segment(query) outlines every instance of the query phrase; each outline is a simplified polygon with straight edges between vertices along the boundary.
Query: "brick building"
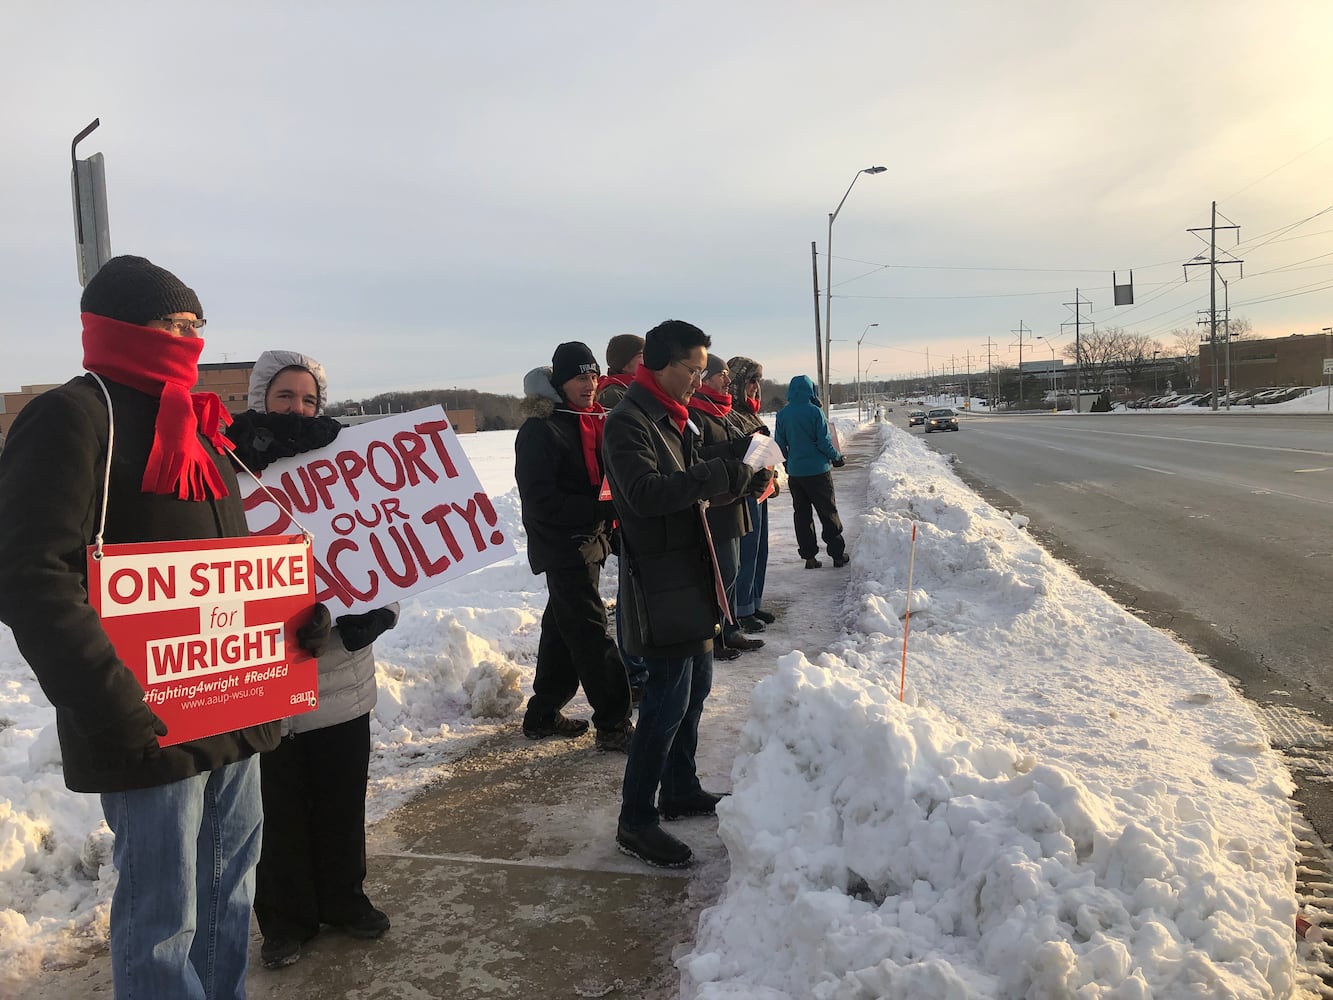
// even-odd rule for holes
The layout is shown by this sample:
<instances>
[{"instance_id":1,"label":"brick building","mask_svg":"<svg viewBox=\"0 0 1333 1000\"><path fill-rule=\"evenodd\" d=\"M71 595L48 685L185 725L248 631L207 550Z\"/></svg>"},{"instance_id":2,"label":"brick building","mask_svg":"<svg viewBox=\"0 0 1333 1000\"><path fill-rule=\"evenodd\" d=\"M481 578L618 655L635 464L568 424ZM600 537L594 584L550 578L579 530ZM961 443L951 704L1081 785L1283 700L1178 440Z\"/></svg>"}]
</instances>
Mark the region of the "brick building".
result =
<instances>
[{"instance_id":1,"label":"brick building","mask_svg":"<svg viewBox=\"0 0 1333 1000\"><path fill-rule=\"evenodd\" d=\"M1328 333L1296 334L1281 338L1234 341L1230 349L1231 389L1241 389L1286 386L1317 386L1324 383L1323 358L1333 358L1333 345ZM1210 343L1205 342L1200 345L1198 378L1195 388L1204 391L1214 388L1213 356ZM1217 348L1217 385L1226 383L1226 346L1220 339Z\"/></svg>"}]
</instances>

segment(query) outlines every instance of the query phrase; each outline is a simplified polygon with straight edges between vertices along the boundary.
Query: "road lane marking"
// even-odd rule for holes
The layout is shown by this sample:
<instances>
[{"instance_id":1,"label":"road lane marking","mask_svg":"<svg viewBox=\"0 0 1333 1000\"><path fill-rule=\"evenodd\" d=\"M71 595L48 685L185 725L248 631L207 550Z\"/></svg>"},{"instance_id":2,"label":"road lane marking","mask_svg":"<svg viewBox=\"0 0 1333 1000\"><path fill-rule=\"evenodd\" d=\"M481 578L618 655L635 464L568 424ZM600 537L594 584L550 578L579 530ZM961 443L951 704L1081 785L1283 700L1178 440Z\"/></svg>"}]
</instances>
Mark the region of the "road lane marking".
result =
<instances>
[{"instance_id":1,"label":"road lane marking","mask_svg":"<svg viewBox=\"0 0 1333 1000\"><path fill-rule=\"evenodd\" d=\"M1294 474L1315 473L1330 471L1330 467L1322 467L1318 468L1298 469L1293 470Z\"/></svg>"},{"instance_id":2,"label":"road lane marking","mask_svg":"<svg viewBox=\"0 0 1333 1000\"><path fill-rule=\"evenodd\" d=\"M1135 465L1132 467L1148 471L1171 476L1177 476L1176 472L1143 465Z\"/></svg>"}]
</instances>

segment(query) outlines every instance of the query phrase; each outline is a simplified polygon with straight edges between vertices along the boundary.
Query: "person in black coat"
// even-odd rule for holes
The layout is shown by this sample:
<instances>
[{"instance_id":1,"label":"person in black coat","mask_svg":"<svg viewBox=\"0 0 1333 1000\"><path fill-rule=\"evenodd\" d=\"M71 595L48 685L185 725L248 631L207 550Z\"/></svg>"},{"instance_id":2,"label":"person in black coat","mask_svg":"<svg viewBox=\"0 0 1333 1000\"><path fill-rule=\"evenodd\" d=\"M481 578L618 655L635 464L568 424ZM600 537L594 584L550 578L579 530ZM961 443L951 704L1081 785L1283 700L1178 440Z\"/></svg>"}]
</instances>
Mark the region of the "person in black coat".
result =
<instances>
[{"instance_id":1,"label":"person in black coat","mask_svg":"<svg viewBox=\"0 0 1333 1000\"><path fill-rule=\"evenodd\" d=\"M720 573L728 602L721 621L721 634L714 644L714 660L731 660L743 653L764 647L764 641L745 636L735 612L741 541L754 527L747 502L751 497L722 497L710 502L706 514ZM692 417L700 426L702 440L707 447L750 437L740 430L730 393L730 373L721 355L709 354L704 380L691 397L688 405ZM761 623L756 631L764 630Z\"/></svg>"},{"instance_id":2,"label":"person in black coat","mask_svg":"<svg viewBox=\"0 0 1333 1000\"><path fill-rule=\"evenodd\" d=\"M588 721L566 717L561 711L581 685L592 707L597 749L627 751L633 731L629 682L616 644L609 636L606 609L599 592L601 568L611 550L611 523L616 513L610 501L601 500L603 477L601 449L606 414L595 398L600 368L586 344L571 342L557 346L550 368L537 368L525 377L523 411L528 415L515 437L515 475L528 542L527 553L532 572L546 575L548 598L542 622L532 694L523 717L523 733L530 739L580 736L588 730Z\"/></svg>"},{"instance_id":3,"label":"person in black coat","mask_svg":"<svg viewBox=\"0 0 1333 1000\"><path fill-rule=\"evenodd\" d=\"M197 381L204 311L195 292L173 274L140 257L124 256L109 259L86 285L81 303L85 374L32 400L17 417L0 460L0 614L55 709L65 782L75 792L97 792L114 837L113 861L119 873L109 921L116 996L200 996L205 981L213 996L243 996L248 952L253 867L259 855L261 818L259 769L254 755L278 745L278 721L162 747L168 729L145 702L145 689L117 652L88 596L88 547L97 539L120 543L245 537L249 534L223 431L229 419L216 394L190 392ZM311 634L311 649L320 649L320 637Z\"/></svg>"},{"instance_id":4,"label":"person in black coat","mask_svg":"<svg viewBox=\"0 0 1333 1000\"><path fill-rule=\"evenodd\" d=\"M716 568L707 538L701 500L762 490L769 473L752 471L743 461L748 437L704 450L686 405L705 372L710 337L691 324L669 319L646 334L643 361L624 397L607 418L603 449L611 493L621 525L619 613L625 617L625 647L647 661L649 676L627 762L616 839L620 850L659 867L683 867L693 860L690 847L661 829L659 819L712 814L720 797L701 788L695 760L702 707L712 685L712 644L719 625Z\"/></svg>"}]
</instances>

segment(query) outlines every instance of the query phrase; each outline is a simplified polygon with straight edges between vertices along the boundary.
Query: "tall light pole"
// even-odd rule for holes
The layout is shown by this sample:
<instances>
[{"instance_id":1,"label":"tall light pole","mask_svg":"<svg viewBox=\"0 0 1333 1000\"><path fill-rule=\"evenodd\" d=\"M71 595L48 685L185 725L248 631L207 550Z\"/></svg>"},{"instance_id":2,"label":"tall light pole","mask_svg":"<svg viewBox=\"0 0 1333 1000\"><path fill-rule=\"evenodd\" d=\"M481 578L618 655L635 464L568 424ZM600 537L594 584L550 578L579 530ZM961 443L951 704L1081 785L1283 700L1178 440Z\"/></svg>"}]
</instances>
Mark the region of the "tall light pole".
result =
<instances>
[{"instance_id":1,"label":"tall light pole","mask_svg":"<svg viewBox=\"0 0 1333 1000\"><path fill-rule=\"evenodd\" d=\"M1232 392L1231 377L1231 350L1229 320L1229 287L1226 279L1218 275L1224 286L1224 329L1226 354L1225 355L1225 383L1227 392L1225 403L1226 411L1230 410Z\"/></svg>"},{"instance_id":2,"label":"tall light pole","mask_svg":"<svg viewBox=\"0 0 1333 1000\"><path fill-rule=\"evenodd\" d=\"M1160 350L1154 350L1152 359L1153 363L1154 389L1154 395L1156 395L1158 391L1158 369L1156 363Z\"/></svg>"},{"instance_id":3,"label":"tall light pole","mask_svg":"<svg viewBox=\"0 0 1333 1000\"><path fill-rule=\"evenodd\" d=\"M878 326L878 323L870 323L865 328L862 335L857 341L857 382L856 386L858 409L858 423L862 418L861 368L859 361L860 347L870 328Z\"/></svg>"},{"instance_id":4,"label":"tall light pole","mask_svg":"<svg viewBox=\"0 0 1333 1000\"><path fill-rule=\"evenodd\" d=\"M1054 345L1050 338L1042 335L1036 335L1034 339L1043 339L1047 341L1047 345L1051 352L1051 362L1050 373L1051 389L1053 409L1058 410L1058 403L1056 398L1055 371L1055 355L1056 353Z\"/></svg>"},{"instance_id":5,"label":"tall light pole","mask_svg":"<svg viewBox=\"0 0 1333 1000\"><path fill-rule=\"evenodd\" d=\"M1325 360L1333 357L1333 327L1326 327L1322 329L1326 336ZM1330 380L1330 375L1326 374L1325 378L1326 382L1326 412L1330 412L1330 397L1333 397L1333 381ZM1327 360L1323 363L1327 365Z\"/></svg>"},{"instance_id":6,"label":"tall light pole","mask_svg":"<svg viewBox=\"0 0 1333 1000\"><path fill-rule=\"evenodd\" d=\"M837 207L828 217L828 236L826 246L826 284L825 336L824 367L825 384L822 388L822 397L826 416L829 410L829 398L831 383L830 364L831 356L831 300L832 296L831 279L832 250L831 243L833 224L857 179L862 174L877 174L887 171L885 166L872 166L858 171Z\"/></svg>"}]
</instances>

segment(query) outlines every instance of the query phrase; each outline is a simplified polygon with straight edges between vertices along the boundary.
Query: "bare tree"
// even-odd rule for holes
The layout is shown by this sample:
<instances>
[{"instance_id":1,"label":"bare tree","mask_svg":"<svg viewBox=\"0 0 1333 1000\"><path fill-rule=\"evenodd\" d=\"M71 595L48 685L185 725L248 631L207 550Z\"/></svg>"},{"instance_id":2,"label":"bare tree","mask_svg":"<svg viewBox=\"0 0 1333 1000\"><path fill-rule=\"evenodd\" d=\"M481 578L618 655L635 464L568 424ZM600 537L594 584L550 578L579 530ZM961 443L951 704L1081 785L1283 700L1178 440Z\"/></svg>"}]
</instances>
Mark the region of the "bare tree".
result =
<instances>
[{"instance_id":1,"label":"bare tree","mask_svg":"<svg viewBox=\"0 0 1333 1000\"><path fill-rule=\"evenodd\" d=\"M1233 342L1253 339L1254 335L1252 323L1247 317L1236 316L1231 318L1225 329Z\"/></svg>"},{"instance_id":2,"label":"bare tree","mask_svg":"<svg viewBox=\"0 0 1333 1000\"><path fill-rule=\"evenodd\" d=\"M1118 327L1103 327L1082 335L1078 344L1068 344L1063 351L1087 374L1084 389L1092 389L1105 386L1108 370L1120 361L1120 344L1124 331Z\"/></svg>"},{"instance_id":3,"label":"bare tree","mask_svg":"<svg viewBox=\"0 0 1333 1000\"><path fill-rule=\"evenodd\" d=\"M1197 377L1200 337L1199 332L1192 328L1174 328L1167 335L1168 344L1180 354L1183 372L1190 385L1194 383Z\"/></svg>"},{"instance_id":4,"label":"bare tree","mask_svg":"<svg viewBox=\"0 0 1333 1000\"><path fill-rule=\"evenodd\" d=\"M1129 384L1136 383L1142 373L1152 359L1153 353L1161 350L1161 345L1146 334L1126 330L1121 336L1121 343L1120 347L1121 359Z\"/></svg>"}]
</instances>

